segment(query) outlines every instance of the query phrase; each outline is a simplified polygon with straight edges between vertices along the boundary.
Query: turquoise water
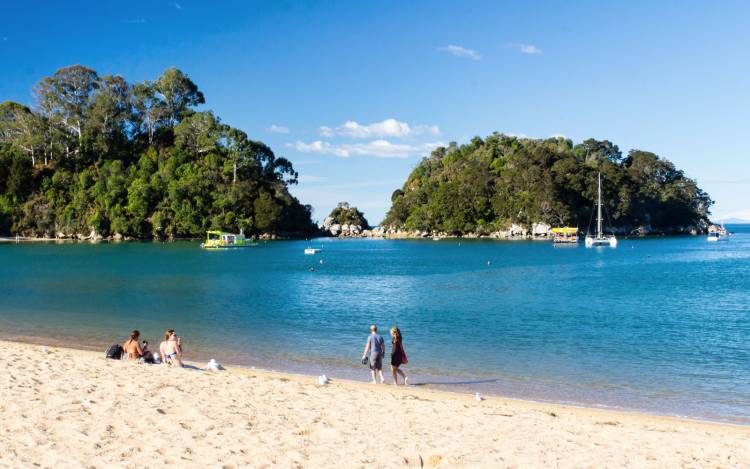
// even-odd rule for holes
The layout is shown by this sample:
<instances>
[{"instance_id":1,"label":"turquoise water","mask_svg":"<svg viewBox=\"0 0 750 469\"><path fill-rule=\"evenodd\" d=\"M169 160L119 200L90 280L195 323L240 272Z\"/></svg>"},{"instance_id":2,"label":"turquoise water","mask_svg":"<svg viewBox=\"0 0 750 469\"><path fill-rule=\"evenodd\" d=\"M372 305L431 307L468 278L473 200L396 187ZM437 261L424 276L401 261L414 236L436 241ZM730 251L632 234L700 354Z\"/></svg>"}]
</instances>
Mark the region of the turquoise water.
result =
<instances>
[{"instance_id":1,"label":"turquoise water","mask_svg":"<svg viewBox=\"0 0 750 469\"><path fill-rule=\"evenodd\" d=\"M305 241L272 242L246 250L207 252L190 242L163 243L0 245L0 333L2 337L78 345L102 350L135 328L156 343L162 330L173 327L185 340L188 357L332 376L368 379L359 360L370 323L401 326L413 381L459 390L493 392L516 397L641 410L750 424L750 229L737 226L730 242L708 244L703 237L622 240L618 248L555 247L544 242L335 240L323 239L311 242L324 251L316 256L304 256Z\"/></svg>"}]
</instances>

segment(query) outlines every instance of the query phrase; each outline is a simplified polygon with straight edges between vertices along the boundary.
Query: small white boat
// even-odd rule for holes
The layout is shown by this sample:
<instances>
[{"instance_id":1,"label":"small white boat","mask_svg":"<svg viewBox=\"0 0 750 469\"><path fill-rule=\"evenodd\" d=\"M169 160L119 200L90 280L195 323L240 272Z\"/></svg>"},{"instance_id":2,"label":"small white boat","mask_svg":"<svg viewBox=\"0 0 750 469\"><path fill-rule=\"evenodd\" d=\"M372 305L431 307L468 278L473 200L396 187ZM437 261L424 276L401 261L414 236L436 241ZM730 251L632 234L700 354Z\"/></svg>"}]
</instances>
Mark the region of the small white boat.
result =
<instances>
[{"instance_id":1,"label":"small white boat","mask_svg":"<svg viewBox=\"0 0 750 469\"><path fill-rule=\"evenodd\" d=\"M595 235L587 234L585 240L585 247L604 246L617 247L617 240L615 235L606 235L603 231L602 214L601 191L601 176L599 172L598 179L598 190L597 213L597 227Z\"/></svg>"},{"instance_id":2,"label":"small white boat","mask_svg":"<svg viewBox=\"0 0 750 469\"><path fill-rule=\"evenodd\" d=\"M318 248L315 248L309 247L304 250L304 254L307 255L313 255L322 252L322 249Z\"/></svg>"},{"instance_id":3,"label":"small white boat","mask_svg":"<svg viewBox=\"0 0 750 469\"><path fill-rule=\"evenodd\" d=\"M712 225L709 229L709 232L707 237L707 241L710 242L727 241L731 233L721 224L717 227Z\"/></svg>"}]
</instances>

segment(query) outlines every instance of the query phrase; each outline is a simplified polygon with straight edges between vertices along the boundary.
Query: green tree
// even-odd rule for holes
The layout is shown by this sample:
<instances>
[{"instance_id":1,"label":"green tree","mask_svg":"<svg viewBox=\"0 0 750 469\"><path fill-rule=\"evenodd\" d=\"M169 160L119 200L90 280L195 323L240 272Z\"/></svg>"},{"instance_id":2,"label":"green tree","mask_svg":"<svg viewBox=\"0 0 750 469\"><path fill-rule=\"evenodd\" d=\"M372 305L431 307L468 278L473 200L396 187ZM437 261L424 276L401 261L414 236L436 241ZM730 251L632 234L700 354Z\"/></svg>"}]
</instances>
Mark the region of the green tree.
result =
<instances>
[{"instance_id":1,"label":"green tree","mask_svg":"<svg viewBox=\"0 0 750 469\"><path fill-rule=\"evenodd\" d=\"M204 95L198 89L197 85L190 80L188 76L176 68L173 67L168 69L158 78L154 84L154 88L160 97L163 103L163 107L166 119L169 125L173 127L185 117L191 113L191 108L205 103Z\"/></svg>"}]
</instances>

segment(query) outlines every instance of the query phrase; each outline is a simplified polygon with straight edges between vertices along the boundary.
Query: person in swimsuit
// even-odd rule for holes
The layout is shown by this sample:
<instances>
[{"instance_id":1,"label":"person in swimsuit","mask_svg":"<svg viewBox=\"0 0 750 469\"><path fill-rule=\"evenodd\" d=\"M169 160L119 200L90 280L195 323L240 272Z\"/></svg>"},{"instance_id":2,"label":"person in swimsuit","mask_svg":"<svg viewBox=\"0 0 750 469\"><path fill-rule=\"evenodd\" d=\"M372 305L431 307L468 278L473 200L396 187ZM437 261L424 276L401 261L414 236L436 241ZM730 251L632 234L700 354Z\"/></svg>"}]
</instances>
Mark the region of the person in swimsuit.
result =
<instances>
[{"instance_id":1,"label":"person in swimsuit","mask_svg":"<svg viewBox=\"0 0 750 469\"><path fill-rule=\"evenodd\" d=\"M136 360L140 359L143 355L143 350L139 342L140 332L137 330L133 330L130 335L130 337L122 346L125 353L127 353L128 360Z\"/></svg>"},{"instance_id":2,"label":"person in swimsuit","mask_svg":"<svg viewBox=\"0 0 750 469\"><path fill-rule=\"evenodd\" d=\"M174 330L171 329L165 332L165 340L160 345L160 352L163 357L164 363L176 365L181 367L184 366L181 360L182 351L181 344L181 338L177 337Z\"/></svg>"},{"instance_id":3,"label":"person in swimsuit","mask_svg":"<svg viewBox=\"0 0 750 469\"><path fill-rule=\"evenodd\" d=\"M390 331L392 339L391 360L391 367L394 385L398 385L398 375L402 376L404 380L404 384L408 386L408 378L404 371L399 368L405 363L406 357L403 346L403 341L400 329L396 327L392 327Z\"/></svg>"},{"instance_id":4,"label":"person in swimsuit","mask_svg":"<svg viewBox=\"0 0 750 469\"><path fill-rule=\"evenodd\" d=\"M159 353L161 357L162 363L166 364L170 364L169 360L167 356L166 351L167 342L174 331L170 329L165 332L165 336L163 341L159 344Z\"/></svg>"},{"instance_id":5,"label":"person in swimsuit","mask_svg":"<svg viewBox=\"0 0 750 469\"><path fill-rule=\"evenodd\" d=\"M372 377L372 384L377 384L376 373L379 373L381 385L385 382L382 367L382 363L385 352L385 346L383 338L377 333L377 325L371 325L370 329L371 333L367 339L362 358L363 362L368 358Z\"/></svg>"}]
</instances>

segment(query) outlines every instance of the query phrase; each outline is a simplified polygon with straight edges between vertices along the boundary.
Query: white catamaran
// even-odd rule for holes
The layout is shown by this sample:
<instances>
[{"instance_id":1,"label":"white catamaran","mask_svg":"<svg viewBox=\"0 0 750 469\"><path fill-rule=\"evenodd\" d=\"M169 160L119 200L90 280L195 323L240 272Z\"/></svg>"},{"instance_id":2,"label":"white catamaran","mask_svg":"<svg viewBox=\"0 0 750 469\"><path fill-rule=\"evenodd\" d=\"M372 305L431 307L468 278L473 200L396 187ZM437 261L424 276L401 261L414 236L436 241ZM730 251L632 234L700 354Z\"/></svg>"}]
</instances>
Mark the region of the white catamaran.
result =
<instances>
[{"instance_id":1,"label":"white catamaran","mask_svg":"<svg viewBox=\"0 0 750 469\"><path fill-rule=\"evenodd\" d=\"M590 233L586 235L585 242L585 247L602 246L617 247L617 240L614 234L610 235L605 235L603 232L602 209L601 194L601 175L599 172L598 179L598 189L597 212L597 225L596 234L592 236Z\"/></svg>"}]
</instances>

